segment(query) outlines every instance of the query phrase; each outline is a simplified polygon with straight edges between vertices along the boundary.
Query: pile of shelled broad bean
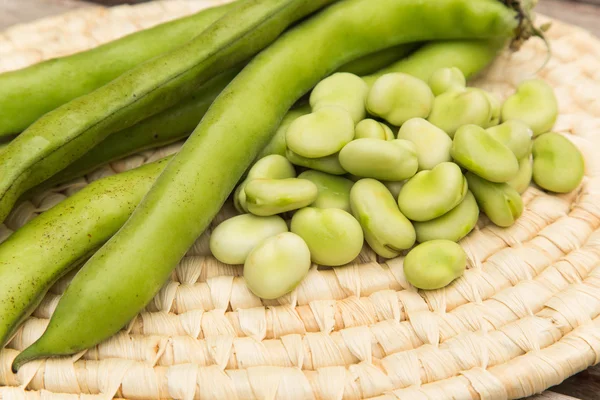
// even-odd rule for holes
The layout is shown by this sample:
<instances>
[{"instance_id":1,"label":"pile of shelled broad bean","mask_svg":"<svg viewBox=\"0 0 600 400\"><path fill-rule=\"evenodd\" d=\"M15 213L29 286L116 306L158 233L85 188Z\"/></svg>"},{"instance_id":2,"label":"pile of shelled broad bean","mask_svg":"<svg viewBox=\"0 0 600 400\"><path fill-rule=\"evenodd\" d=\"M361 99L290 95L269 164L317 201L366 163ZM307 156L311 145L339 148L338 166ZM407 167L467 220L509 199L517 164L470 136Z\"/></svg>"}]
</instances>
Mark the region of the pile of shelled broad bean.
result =
<instances>
[{"instance_id":1,"label":"pile of shelled broad bean","mask_svg":"<svg viewBox=\"0 0 600 400\"><path fill-rule=\"evenodd\" d=\"M2 221L19 201L129 154L188 137L177 155L95 182L25 225L0 245L0 346L4 346L54 283L73 268L80 268L59 302L43 336L14 359L13 370L36 358L74 354L98 344L120 330L155 297L187 250L205 230L231 195L241 214L222 223L213 231L209 245L215 257L228 264L244 264L244 277L251 291L268 300L292 291L313 264L337 266L352 262L366 243L384 259L406 254L404 265L407 279L419 289L443 288L462 273L467 257L457 242L474 228L481 209L493 223L506 228L515 222L524 209L520 195L532 180L542 189L565 193L578 187L584 170L582 155L566 138L550 132L558 110L552 89L539 80L526 81L503 103L492 94L466 85L466 80L483 69L511 40L514 47L538 32L531 19L533 1L469 0L240 0L125 37L92 50L0 75L0 217Z\"/></svg>"},{"instance_id":2,"label":"pile of shelled broad bean","mask_svg":"<svg viewBox=\"0 0 600 400\"><path fill-rule=\"evenodd\" d=\"M401 72L383 74L370 86L360 77L347 73L337 73L321 81L310 94L310 108L277 133L284 138L286 156L269 154L255 163L234 194L234 203L241 214L219 225L211 237L210 250L223 263L244 264L244 277L251 290L258 296L269 299L279 297L291 291L307 273L312 263L327 266L339 266L353 261L362 249L364 240L380 257L393 258L410 249L404 261L404 271L410 283L421 289L440 289L462 274L466 266L466 255L457 242L475 228L481 209L496 226L512 226L524 211L521 196L533 180L540 188L564 194L578 187L584 175L584 160L578 149L560 134L549 132L557 117L557 101L551 88L541 80L530 80L522 83L515 94L502 103L493 93L466 86L466 78L460 69L452 67L436 70L427 82Z\"/></svg>"}]
</instances>

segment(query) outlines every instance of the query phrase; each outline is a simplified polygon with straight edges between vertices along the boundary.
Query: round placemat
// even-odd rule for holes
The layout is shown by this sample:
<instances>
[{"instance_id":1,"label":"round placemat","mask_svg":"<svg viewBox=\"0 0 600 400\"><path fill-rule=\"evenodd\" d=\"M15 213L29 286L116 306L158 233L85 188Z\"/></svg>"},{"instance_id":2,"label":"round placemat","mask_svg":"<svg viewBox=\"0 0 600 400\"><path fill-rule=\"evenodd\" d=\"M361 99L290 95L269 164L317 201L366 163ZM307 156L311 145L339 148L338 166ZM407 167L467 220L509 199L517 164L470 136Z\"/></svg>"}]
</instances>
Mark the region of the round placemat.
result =
<instances>
[{"instance_id":1,"label":"round placemat","mask_svg":"<svg viewBox=\"0 0 600 400\"><path fill-rule=\"evenodd\" d=\"M242 267L223 265L208 255L207 239L211 229L234 212L228 204L175 270L173 276L147 308L125 330L92 349L73 357L43 360L25 365L16 376L9 370L13 358L41 335L72 274L58 282L0 355L0 399L154 399L165 398L188 399L471 399L494 400L525 397L537 393L600 361L600 157L600 41L578 28L554 21L549 34L553 58L540 70L546 57L546 47L539 39L529 40L519 52L504 54L474 82L505 97L524 79L538 75L555 87L561 111L555 128L581 148L587 161L585 181L571 194L551 195L533 186L524 194L525 212L512 228L498 228L482 217L476 229L461 242L468 255L468 271L446 289L426 292L414 289L403 276L402 259L380 260L366 247L354 264L336 268L314 268L292 294L271 302L254 296L243 283ZM0 71L19 68L46 59L83 50L129 33L224 1L167 1L108 9L94 7L12 28L0 35ZM96 179L139 166L178 151L179 143L123 159L19 205L0 228L1 239L39 214Z\"/></svg>"}]
</instances>

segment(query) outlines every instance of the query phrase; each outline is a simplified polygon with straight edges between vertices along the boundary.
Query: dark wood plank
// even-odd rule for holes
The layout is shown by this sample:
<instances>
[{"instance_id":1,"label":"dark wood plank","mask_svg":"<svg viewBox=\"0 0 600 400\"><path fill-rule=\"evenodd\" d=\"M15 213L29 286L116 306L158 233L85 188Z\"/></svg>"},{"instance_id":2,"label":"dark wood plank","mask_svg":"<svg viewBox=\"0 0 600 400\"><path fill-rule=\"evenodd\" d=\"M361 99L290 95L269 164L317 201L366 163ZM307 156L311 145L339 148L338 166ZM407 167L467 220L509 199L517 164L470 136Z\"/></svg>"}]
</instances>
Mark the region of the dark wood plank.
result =
<instances>
[{"instance_id":1,"label":"dark wood plank","mask_svg":"<svg viewBox=\"0 0 600 400\"><path fill-rule=\"evenodd\" d=\"M33 21L47 16L56 15L79 8L84 7L90 4L85 2L76 0L2 0L0 3L0 31L12 25Z\"/></svg>"},{"instance_id":2,"label":"dark wood plank","mask_svg":"<svg viewBox=\"0 0 600 400\"><path fill-rule=\"evenodd\" d=\"M578 26L588 30L600 38L600 3L593 4L585 2L565 0L540 0L536 8L537 11L544 14Z\"/></svg>"},{"instance_id":3,"label":"dark wood plank","mask_svg":"<svg viewBox=\"0 0 600 400\"><path fill-rule=\"evenodd\" d=\"M577 398L557 393L548 391L538 395L534 396L529 399L530 400L579 400Z\"/></svg>"}]
</instances>

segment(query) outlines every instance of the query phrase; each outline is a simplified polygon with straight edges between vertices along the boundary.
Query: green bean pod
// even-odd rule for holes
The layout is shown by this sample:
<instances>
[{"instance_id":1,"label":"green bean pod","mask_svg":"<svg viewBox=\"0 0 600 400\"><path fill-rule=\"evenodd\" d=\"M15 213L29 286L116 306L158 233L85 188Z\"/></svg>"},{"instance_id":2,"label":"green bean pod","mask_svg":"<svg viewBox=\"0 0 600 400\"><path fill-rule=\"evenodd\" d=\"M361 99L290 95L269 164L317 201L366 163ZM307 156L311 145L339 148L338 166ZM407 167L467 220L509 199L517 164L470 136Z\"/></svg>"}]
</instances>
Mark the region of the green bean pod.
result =
<instances>
[{"instance_id":1,"label":"green bean pod","mask_svg":"<svg viewBox=\"0 0 600 400\"><path fill-rule=\"evenodd\" d=\"M235 76L239 72L239 68L234 68L214 78L200 89L198 93L194 95L189 99L179 104L108 137L80 158L58 173L35 188L36 192L64 183L88 173L105 164L136 153L145 150L169 144L186 137L193 131L214 100L225 87Z\"/></svg>"},{"instance_id":2,"label":"green bean pod","mask_svg":"<svg viewBox=\"0 0 600 400\"><path fill-rule=\"evenodd\" d=\"M230 12L188 43L169 53L155 58L124 74L93 92L75 99L42 117L14 140L0 156L0 163L3 173L0 177L0 220L4 219L16 201L24 192L52 176L86 153L111 134L131 126L174 105L182 99L190 96L209 80L224 70L231 68L254 55L278 37L281 32L298 19L336 0L317 0L309 2L302 0L245 0Z\"/></svg>"},{"instance_id":3,"label":"green bean pod","mask_svg":"<svg viewBox=\"0 0 600 400\"><path fill-rule=\"evenodd\" d=\"M94 182L76 194L35 218L13 234L0 247L0 349L4 346L22 321L30 315L40 302L53 283L90 255L115 233L125 222L167 164L167 160L162 160L121 174L115 175Z\"/></svg>"},{"instance_id":4,"label":"green bean pod","mask_svg":"<svg viewBox=\"0 0 600 400\"><path fill-rule=\"evenodd\" d=\"M279 123L292 105L322 79L347 61L380 49L408 42L450 38L483 37L507 37L512 35L518 22L513 11L496 1L440 0L435 2L384 0L345 0L331 6L290 30L267 49L254 58L217 99L177 156L173 159L123 228L88 261L64 294L43 336L14 360L13 369L17 370L26 362L44 356L75 353L98 343L118 331L151 301L190 246L214 218L244 172L271 138Z\"/></svg>"},{"instance_id":5,"label":"green bean pod","mask_svg":"<svg viewBox=\"0 0 600 400\"><path fill-rule=\"evenodd\" d=\"M50 60L19 70L0 74L0 137L19 134L35 121L43 115L76 98L91 92L144 62L181 46L202 32L236 6L235 2L229 4L203 10L193 15L162 24L149 29L137 32L87 51L64 57Z\"/></svg>"},{"instance_id":6,"label":"green bean pod","mask_svg":"<svg viewBox=\"0 0 600 400\"><path fill-rule=\"evenodd\" d=\"M198 123L214 99L229 82L225 76L233 71L224 73L207 83L198 95L193 95L191 99L149 118L130 128L110 136L79 159L52 178L39 185L34 189L36 193L53 186L83 175L107 163L143 150L167 144L188 136ZM434 42L424 45L409 57L397 62L380 72L363 78L368 82L385 72L403 72L426 79L429 72L439 68L456 67L470 76L486 66L495 56L499 47L498 40L458 40ZM284 118L274 137L259 155L258 159L270 154L286 155L285 135L290 124L298 117L310 113L310 107L305 105L291 110ZM372 57L378 60L380 56L377 52L357 60L358 64L366 63L364 67L352 66L352 62L340 68L339 72L370 73L377 66L384 67L383 61L373 60L373 67L367 67L367 61ZM398 59L413 47L413 43L386 49L380 52L398 51ZM400 51L402 47L406 47L406 51ZM32 195L26 194L26 199Z\"/></svg>"},{"instance_id":7,"label":"green bean pod","mask_svg":"<svg viewBox=\"0 0 600 400\"><path fill-rule=\"evenodd\" d=\"M487 39L452 40L433 42L424 45L417 51L405 58L373 74L362 78L371 86L381 76L388 73L400 72L408 74L427 82L436 71L442 68L449 68L456 67L469 79L479 72L493 60L504 46L506 39L500 38Z\"/></svg>"}]
</instances>

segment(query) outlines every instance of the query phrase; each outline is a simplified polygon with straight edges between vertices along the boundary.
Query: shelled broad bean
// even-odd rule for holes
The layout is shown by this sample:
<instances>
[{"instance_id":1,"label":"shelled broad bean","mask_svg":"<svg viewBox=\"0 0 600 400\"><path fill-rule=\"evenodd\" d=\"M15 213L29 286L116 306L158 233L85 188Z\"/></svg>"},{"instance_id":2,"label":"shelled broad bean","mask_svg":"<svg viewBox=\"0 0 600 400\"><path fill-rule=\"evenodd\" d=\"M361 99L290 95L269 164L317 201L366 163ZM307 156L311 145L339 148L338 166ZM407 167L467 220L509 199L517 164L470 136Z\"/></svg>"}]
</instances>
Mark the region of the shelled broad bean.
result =
<instances>
[{"instance_id":1,"label":"shelled broad bean","mask_svg":"<svg viewBox=\"0 0 600 400\"><path fill-rule=\"evenodd\" d=\"M309 207L297 210L291 219L291 230L307 242L314 262L326 266L341 265L352 261L358 254L363 238L380 257L393 258L412 248L416 241L422 244L409 252L405 262L406 279L420 289L435 289L443 287L462 274L466 264L466 256L457 243L474 229L481 211L487 214L491 221L501 227L511 227L523 212L521 196L533 179L544 189L563 192L575 189L583 177L584 167L582 155L567 139L554 133L543 134L533 142L534 130L523 120L534 119L525 108L519 118L507 119L514 97L505 108L495 94L466 86L466 79L460 69L447 67L432 73L427 83L404 74L387 73L372 82L368 91L351 73L336 74L319 84L311 96L312 109L304 109L302 115L288 125L287 140L280 143L291 162L301 168L309 168L311 163L328 163L335 166L333 174L309 169L297 176L315 183L318 187L317 199ZM545 131L556 116L544 112L536 129ZM537 98L531 91L531 82L525 82L527 96ZM290 192L285 194L287 202L299 196ZM535 86L547 90L546 84L537 82ZM520 87L516 95L525 96ZM405 99L418 100L404 104Z\"/></svg>"}]
</instances>

